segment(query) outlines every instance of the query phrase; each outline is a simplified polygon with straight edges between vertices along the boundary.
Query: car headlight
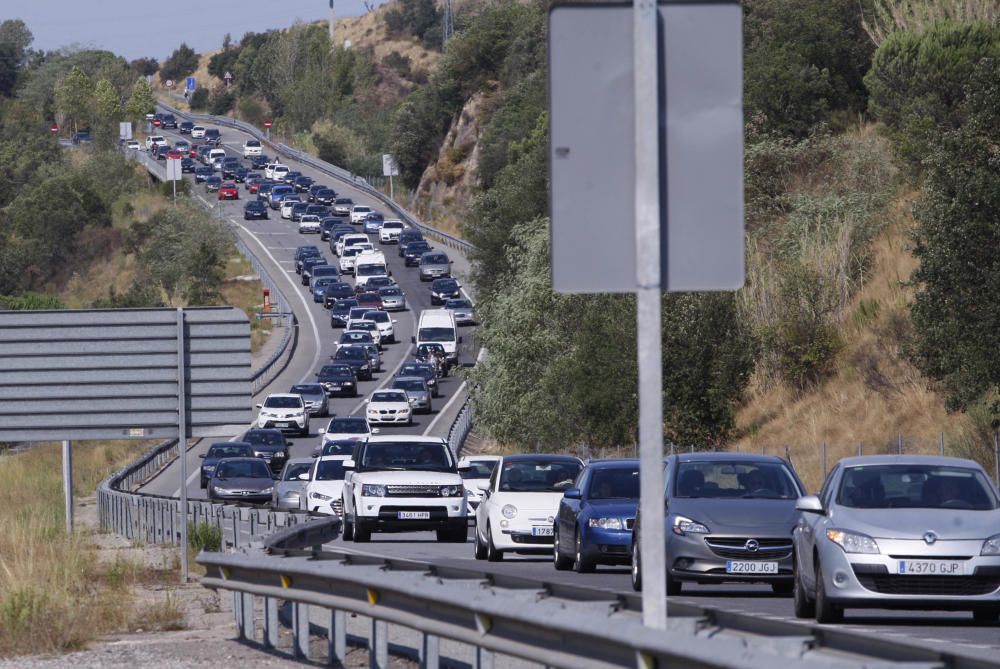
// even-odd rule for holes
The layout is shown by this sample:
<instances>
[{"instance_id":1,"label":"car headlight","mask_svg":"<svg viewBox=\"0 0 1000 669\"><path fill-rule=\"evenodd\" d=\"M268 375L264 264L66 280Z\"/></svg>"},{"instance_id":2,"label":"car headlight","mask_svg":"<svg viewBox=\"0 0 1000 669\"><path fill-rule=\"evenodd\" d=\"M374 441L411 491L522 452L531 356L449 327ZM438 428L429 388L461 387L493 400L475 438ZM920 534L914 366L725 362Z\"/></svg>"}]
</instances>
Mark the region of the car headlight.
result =
<instances>
[{"instance_id":1,"label":"car headlight","mask_svg":"<svg viewBox=\"0 0 1000 669\"><path fill-rule=\"evenodd\" d=\"M843 530L831 528L826 530L826 534L827 538L837 544L847 553L874 554L879 554L880 551L875 540L866 535L850 532Z\"/></svg>"},{"instance_id":2,"label":"car headlight","mask_svg":"<svg viewBox=\"0 0 1000 669\"><path fill-rule=\"evenodd\" d=\"M213 472L217 466L213 465L204 465L203 464L202 469L207 472Z\"/></svg>"},{"instance_id":3,"label":"car headlight","mask_svg":"<svg viewBox=\"0 0 1000 669\"><path fill-rule=\"evenodd\" d=\"M273 494L274 490L274 486L261 490L260 494L269 494L267 495Z\"/></svg>"},{"instance_id":4,"label":"car headlight","mask_svg":"<svg viewBox=\"0 0 1000 669\"><path fill-rule=\"evenodd\" d=\"M311 499L315 499L323 501L328 501L332 499L332 497L316 492L312 492L308 494Z\"/></svg>"},{"instance_id":5,"label":"car headlight","mask_svg":"<svg viewBox=\"0 0 1000 669\"><path fill-rule=\"evenodd\" d=\"M460 496L463 494L463 490L462 486L442 486L440 490L440 495L443 497L447 497Z\"/></svg>"},{"instance_id":6,"label":"car headlight","mask_svg":"<svg viewBox=\"0 0 1000 669\"><path fill-rule=\"evenodd\" d=\"M378 484L362 484L362 496L386 497L386 486Z\"/></svg>"},{"instance_id":7,"label":"car headlight","mask_svg":"<svg viewBox=\"0 0 1000 669\"><path fill-rule=\"evenodd\" d=\"M619 530L623 529L623 524L621 518L591 518L587 521L590 528L594 528L614 530Z\"/></svg>"},{"instance_id":8,"label":"car headlight","mask_svg":"<svg viewBox=\"0 0 1000 669\"><path fill-rule=\"evenodd\" d=\"M232 494L232 490L216 486L213 488L216 493L223 494Z\"/></svg>"},{"instance_id":9,"label":"car headlight","mask_svg":"<svg viewBox=\"0 0 1000 669\"><path fill-rule=\"evenodd\" d=\"M672 527L674 534L682 536L686 534L706 534L710 532L709 528L703 524L683 516L677 515L674 520Z\"/></svg>"},{"instance_id":10,"label":"car headlight","mask_svg":"<svg viewBox=\"0 0 1000 669\"><path fill-rule=\"evenodd\" d=\"M517 509L514 505L508 504L501 509L502 514L505 518L512 519L517 516Z\"/></svg>"},{"instance_id":11,"label":"car headlight","mask_svg":"<svg viewBox=\"0 0 1000 669\"><path fill-rule=\"evenodd\" d=\"M1000 555L1000 535L994 535L986 540L983 544L981 551L981 555L985 556L990 555Z\"/></svg>"}]
</instances>

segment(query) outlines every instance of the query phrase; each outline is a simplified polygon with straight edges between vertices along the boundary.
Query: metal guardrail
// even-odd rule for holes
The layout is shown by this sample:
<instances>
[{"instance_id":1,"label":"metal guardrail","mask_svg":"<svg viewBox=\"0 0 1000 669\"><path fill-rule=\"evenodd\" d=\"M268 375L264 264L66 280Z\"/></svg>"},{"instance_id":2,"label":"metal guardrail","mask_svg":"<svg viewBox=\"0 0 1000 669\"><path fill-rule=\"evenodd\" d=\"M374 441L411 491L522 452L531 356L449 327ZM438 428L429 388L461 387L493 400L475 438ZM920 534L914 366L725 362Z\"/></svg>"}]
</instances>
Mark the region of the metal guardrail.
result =
<instances>
[{"instance_id":1,"label":"metal guardrail","mask_svg":"<svg viewBox=\"0 0 1000 669\"><path fill-rule=\"evenodd\" d=\"M447 438L447 443L455 458L458 459L464 446L465 440L471 431L474 421L474 405L470 396L467 396L461 408L449 430Z\"/></svg>"},{"instance_id":2,"label":"metal guardrail","mask_svg":"<svg viewBox=\"0 0 1000 669\"><path fill-rule=\"evenodd\" d=\"M666 631L643 627L638 596L470 569L335 551L285 551L281 555L201 553L196 560L208 569L202 585L234 592L234 616L242 638L255 640L257 598L263 598L263 640L266 647L277 647L277 611L280 600L292 604L293 653L309 658L310 606L325 609L321 621L327 628L329 662L344 661L345 612L372 618L370 646L374 667L385 667L390 623L414 630L422 635L421 667L435 668L442 664L438 646L442 638L474 646L479 667L493 667L495 652L555 667L578 669L607 669L612 667L731 668L842 669L864 667L911 669L984 669L997 663L914 645L906 641L809 623L797 623L675 602L669 603L670 623Z\"/></svg>"},{"instance_id":3,"label":"metal guardrail","mask_svg":"<svg viewBox=\"0 0 1000 669\"><path fill-rule=\"evenodd\" d=\"M208 123L237 129L252 136L271 148L276 154L292 158L356 188L377 199L392 210L403 221L445 245L467 254L476 249L473 245L455 236L425 224L400 204L372 186L363 178L345 169L321 160L305 152L282 143L274 143L256 127L237 119L182 111L162 102L157 102L160 106L176 116L193 122Z\"/></svg>"}]
</instances>

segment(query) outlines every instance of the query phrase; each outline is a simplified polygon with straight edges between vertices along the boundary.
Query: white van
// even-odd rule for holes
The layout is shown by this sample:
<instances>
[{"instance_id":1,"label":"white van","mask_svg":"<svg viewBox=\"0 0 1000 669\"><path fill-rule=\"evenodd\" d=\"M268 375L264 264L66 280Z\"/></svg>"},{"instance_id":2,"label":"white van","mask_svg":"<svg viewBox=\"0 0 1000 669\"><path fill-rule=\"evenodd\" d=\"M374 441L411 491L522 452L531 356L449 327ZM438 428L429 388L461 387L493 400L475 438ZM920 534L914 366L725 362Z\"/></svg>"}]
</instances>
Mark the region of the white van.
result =
<instances>
[{"instance_id":1,"label":"white van","mask_svg":"<svg viewBox=\"0 0 1000 669\"><path fill-rule=\"evenodd\" d=\"M243 157L248 158L252 156L258 156L262 155L262 146L259 140L253 139L248 139L243 144Z\"/></svg>"},{"instance_id":2,"label":"white van","mask_svg":"<svg viewBox=\"0 0 1000 669\"><path fill-rule=\"evenodd\" d=\"M354 245L368 243L370 240L367 235L360 233L350 233L342 236L337 242L336 254L339 256L343 255L345 248Z\"/></svg>"},{"instance_id":3,"label":"white van","mask_svg":"<svg viewBox=\"0 0 1000 669\"><path fill-rule=\"evenodd\" d=\"M223 149L211 149L208 154L207 164L210 165L215 166L217 160L219 166L216 171L221 169L222 162L226 157L226 151Z\"/></svg>"},{"instance_id":4,"label":"white van","mask_svg":"<svg viewBox=\"0 0 1000 669\"><path fill-rule=\"evenodd\" d=\"M161 144L165 144L166 142L165 138L160 135L151 135L146 137L145 142L145 146L146 150L151 150L154 145Z\"/></svg>"},{"instance_id":5,"label":"white van","mask_svg":"<svg viewBox=\"0 0 1000 669\"><path fill-rule=\"evenodd\" d=\"M453 311L446 309L429 309L421 312L416 335L411 341L417 345L434 343L439 344L443 347L448 361L453 364L458 364L458 344L462 343L462 338L457 335L457 328Z\"/></svg>"},{"instance_id":6,"label":"white van","mask_svg":"<svg viewBox=\"0 0 1000 669\"><path fill-rule=\"evenodd\" d=\"M370 251L359 254L355 259L354 264L355 286L366 286L369 279L375 276L389 276L389 274L384 253L380 251Z\"/></svg>"}]
</instances>

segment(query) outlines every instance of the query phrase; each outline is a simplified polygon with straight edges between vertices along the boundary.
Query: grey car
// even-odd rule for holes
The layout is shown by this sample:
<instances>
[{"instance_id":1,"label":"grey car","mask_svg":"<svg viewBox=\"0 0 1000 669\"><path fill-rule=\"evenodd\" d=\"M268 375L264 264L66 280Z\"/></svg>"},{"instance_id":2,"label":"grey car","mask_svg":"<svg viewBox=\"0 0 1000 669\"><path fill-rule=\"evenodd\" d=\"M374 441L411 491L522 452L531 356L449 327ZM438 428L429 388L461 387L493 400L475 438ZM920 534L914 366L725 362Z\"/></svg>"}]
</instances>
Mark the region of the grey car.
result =
<instances>
[{"instance_id":1,"label":"grey car","mask_svg":"<svg viewBox=\"0 0 1000 669\"><path fill-rule=\"evenodd\" d=\"M931 456L896 455L853 457L840 461L829 474L818 496L802 497L796 505L802 514L794 533L796 559L794 599L797 617L813 617L824 623L840 622L846 608L875 608L971 611L977 622L996 622L1000 617L1000 502L993 484L981 466L972 460Z\"/></svg>"},{"instance_id":2,"label":"grey car","mask_svg":"<svg viewBox=\"0 0 1000 669\"><path fill-rule=\"evenodd\" d=\"M805 489L789 465L778 457L733 453L692 453L667 457L665 476L665 563L668 594L679 595L684 581L703 583L756 582L769 583L776 593L791 594L793 579L793 556L792 533L798 520L796 501ZM641 590L640 525L637 517L631 547L633 589Z\"/></svg>"},{"instance_id":3,"label":"grey car","mask_svg":"<svg viewBox=\"0 0 1000 669\"><path fill-rule=\"evenodd\" d=\"M431 391L424 378L412 376L402 376L396 378L390 388L404 390L407 395L411 409L415 412L419 412L429 414L433 411L432 406Z\"/></svg>"},{"instance_id":4,"label":"grey car","mask_svg":"<svg viewBox=\"0 0 1000 669\"><path fill-rule=\"evenodd\" d=\"M451 274L451 261L446 254L440 251L428 251L421 255L418 263L419 271L419 277L421 281L430 281L437 278L444 277L449 277Z\"/></svg>"},{"instance_id":5,"label":"grey car","mask_svg":"<svg viewBox=\"0 0 1000 669\"><path fill-rule=\"evenodd\" d=\"M448 299L445 303L445 308L453 312L457 325L476 325L475 312L475 308L469 300L462 298Z\"/></svg>"},{"instance_id":6,"label":"grey car","mask_svg":"<svg viewBox=\"0 0 1000 669\"><path fill-rule=\"evenodd\" d=\"M275 485L270 468L261 458L227 458L220 460L208 485L208 500L213 501L263 503L271 501Z\"/></svg>"},{"instance_id":7,"label":"grey car","mask_svg":"<svg viewBox=\"0 0 1000 669\"><path fill-rule=\"evenodd\" d=\"M389 311L395 311L406 310L407 306L405 293L397 286L378 288L378 292L382 302L384 310Z\"/></svg>"},{"instance_id":8,"label":"grey car","mask_svg":"<svg viewBox=\"0 0 1000 669\"><path fill-rule=\"evenodd\" d=\"M329 406L328 397L324 387L320 384L316 383L314 384L301 384L293 385L288 392L291 394L297 394L301 396L305 405L308 415L329 416Z\"/></svg>"},{"instance_id":9,"label":"grey car","mask_svg":"<svg viewBox=\"0 0 1000 669\"><path fill-rule=\"evenodd\" d=\"M279 477L274 483L274 492L272 496L272 505L274 509L282 511L305 509L305 492L306 486L310 479L310 471L314 460L310 458L296 458L287 461Z\"/></svg>"}]
</instances>

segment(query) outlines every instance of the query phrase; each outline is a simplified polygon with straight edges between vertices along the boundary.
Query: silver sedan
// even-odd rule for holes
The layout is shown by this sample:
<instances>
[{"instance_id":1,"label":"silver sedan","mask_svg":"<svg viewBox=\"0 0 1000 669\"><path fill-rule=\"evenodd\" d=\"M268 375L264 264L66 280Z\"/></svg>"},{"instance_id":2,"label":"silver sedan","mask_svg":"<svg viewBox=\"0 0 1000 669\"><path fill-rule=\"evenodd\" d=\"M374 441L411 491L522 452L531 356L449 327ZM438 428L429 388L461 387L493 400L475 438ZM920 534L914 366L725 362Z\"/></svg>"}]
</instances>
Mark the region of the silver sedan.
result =
<instances>
[{"instance_id":1,"label":"silver sedan","mask_svg":"<svg viewBox=\"0 0 1000 669\"><path fill-rule=\"evenodd\" d=\"M314 462L313 458L296 458L287 461L277 481L275 481L272 503L274 509L284 511L306 509L305 489L310 479L310 471Z\"/></svg>"},{"instance_id":2,"label":"silver sedan","mask_svg":"<svg viewBox=\"0 0 1000 669\"><path fill-rule=\"evenodd\" d=\"M804 497L796 503L802 515L794 533L795 551L795 614L802 618L815 616L819 622L830 623L842 620L845 608L879 608L971 611L977 621L996 621L1000 614L1000 502L993 484L980 465L971 460L924 456L869 456L844 459L830 473L819 495Z\"/></svg>"}]
</instances>

